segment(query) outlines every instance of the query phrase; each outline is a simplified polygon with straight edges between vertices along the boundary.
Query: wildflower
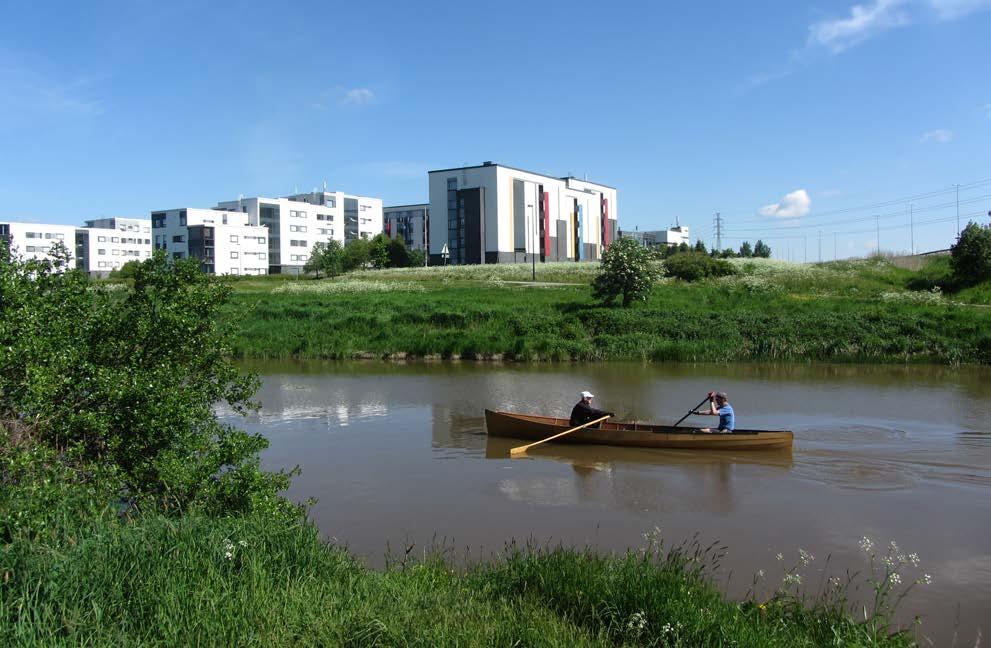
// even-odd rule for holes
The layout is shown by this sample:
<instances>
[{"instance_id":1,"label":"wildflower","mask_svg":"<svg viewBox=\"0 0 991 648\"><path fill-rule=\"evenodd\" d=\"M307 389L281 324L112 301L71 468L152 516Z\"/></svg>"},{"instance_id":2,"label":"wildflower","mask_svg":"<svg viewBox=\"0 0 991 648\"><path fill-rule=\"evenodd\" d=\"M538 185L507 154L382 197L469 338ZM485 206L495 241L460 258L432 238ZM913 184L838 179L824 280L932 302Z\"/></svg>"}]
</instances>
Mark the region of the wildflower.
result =
<instances>
[{"instance_id":1,"label":"wildflower","mask_svg":"<svg viewBox=\"0 0 991 648\"><path fill-rule=\"evenodd\" d=\"M789 574L785 575L783 579L783 583L790 584L801 585L802 581L801 579L801 575L796 573L797 574Z\"/></svg>"},{"instance_id":2,"label":"wildflower","mask_svg":"<svg viewBox=\"0 0 991 648\"><path fill-rule=\"evenodd\" d=\"M868 537L864 536L861 540L859 544L861 549L866 553L870 553L874 546L872 541Z\"/></svg>"},{"instance_id":3,"label":"wildflower","mask_svg":"<svg viewBox=\"0 0 991 648\"><path fill-rule=\"evenodd\" d=\"M639 632L643 631L646 628L647 624L646 618L643 612L637 612L630 616L627 626L628 630L633 630Z\"/></svg>"},{"instance_id":4,"label":"wildflower","mask_svg":"<svg viewBox=\"0 0 991 648\"><path fill-rule=\"evenodd\" d=\"M888 578L889 584L893 585L897 585L901 583L901 576L897 573L891 573Z\"/></svg>"},{"instance_id":5,"label":"wildflower","mask_svg":"<svg viewBox=\"0 0 991 648\"><path fill-rule=\"evenodd\" d=\"M919 564L919 557L917 553L911 553L908 557L909 560L914 567L917 567Z\"/></svg>"},{"instance_id":6,"label":"wildflower","mask_svg":"<svg viewBox=\"0 0 991 648\"><path fill-rule=\"evenodd\" d=\"M807 566L810 562L814 561L814 557L811 553L807 552L803 549L799 548L800 559L801 563L802 561L803 566Z\"/></svg>"},{"instance_id":7,"label":"wildflower","mask_svg":"<svg viewBox=\"0 0 991 648\"><path fill-rule=\"evenodd\" d=\"M665 623L662 627L662 631L665 635L674 631L674 627L669 623Z\"/></svg>"},{"instance_id":8,"label":"wildflower","mask_svg":"<svg viewBox=\"0 0 991 648\"><path fill-rule=\"evenodd\" d=\"M887 567L892 568L896 565L894 559L889 556L885 556L882 560L882 563Z\"/></svg>"},{"instance_id":9,"label":"wildflower","mask_svg":"<svg viewBox=\"0 0 991 648\"><path fill-rule=\"evenodd\" d=\"M916 581L917 583L925 585L928 585L932 583L932 579L930 575L928 574L923 574L923 576Z\"/></svg>"},{"instance_id":10,"label":"wildflower","mask_svg":"<svg viewBox=\"0 0 991 648\"><path fill-rule=\"evenodd\" d=\"M224 557L228 560L232 560L234 553L234 545L230 539L224 539Z\"/></svg>"},{"instance_id":11,"label":"wildflower","mask_svg":"<svg viewBox=\"0 0 991 648\"><path fill-rule=\"evenodd\" d=\"M831 587L835 588L839 588L841 583L841 581L839 577L829 577L828 581Z\"/></svg>"},{"instance_id":12,"label":"wildflower","mask_svg":"<svg viewBox=\"0 0 991 648\"><path fill-rule=\"evenodd\" d=\"M760 569L759 571L758 569L757 575L759 579L763 579L765 577L765 573L764 570Z\"/></svg>"},{"instance_id":13,"label":"wildflower","mask_svg":"<svg viewBox=\"0 0 991 648\"><path fill-rule=\"evenodd\" d=\"M783 557L782 553L778 553L775 558L779 561L783 560Z\"/></svg>"},{"instance_id":14,"label":"wildflower","mask_svg":"<svg viewBox=\"0 0 991 648\"><path fill-rule=\"evenodd\" d=\"M248 545L248 543L244 540L239 540L238 543L242 548L246 548Z\"/></svg>"},{"instance_id":15,"label":"wildflower","mask_svg":"<svg viewBox=\"0 0 991 648\"><path fill-rule=\"evenodd\" d=\"M898 554L897 553L899 552L899 548L897 544L894 540L891 540L889 544L889 548L890 552Z\"/></svg>"}]
</instances>

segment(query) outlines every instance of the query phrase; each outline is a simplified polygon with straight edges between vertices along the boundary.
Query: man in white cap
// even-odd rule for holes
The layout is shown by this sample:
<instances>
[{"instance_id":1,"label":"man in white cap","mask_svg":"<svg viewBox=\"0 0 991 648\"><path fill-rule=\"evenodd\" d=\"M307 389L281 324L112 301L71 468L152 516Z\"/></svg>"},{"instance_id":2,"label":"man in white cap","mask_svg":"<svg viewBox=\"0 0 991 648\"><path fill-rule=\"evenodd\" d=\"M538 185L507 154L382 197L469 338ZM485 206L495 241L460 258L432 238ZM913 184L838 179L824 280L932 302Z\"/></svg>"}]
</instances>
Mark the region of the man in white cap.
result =
<instances>
[{"instance_id":1,"label":"man in white cap","mask_svg":"<svg viewBox=\"0 0 991 648\"><path fill-rule=\"evenodd\" d=\"M732 406L729 404L726 392L709 391L708 393L709 401L709 411L696 411L695 414L700 415L710 415L719 417L719 422L718 427L714 430L711 428L703 428L699 431L706 432L731 433L735 430L735 413Z\"/></svg>"},{"instance_id":2,"label":"man in white cap","mask_svg":"<svg viewBox=\"0 0 991 648\"><path fill-rule=\"evenodd\" d=\"M580 394L581 399L573 408L570 419L570 426L575 427L605 416L614 416L613 413L596 409L591 406L591 402L594 397L593 393L583 390Z\"/></svg>"}]
</instances>

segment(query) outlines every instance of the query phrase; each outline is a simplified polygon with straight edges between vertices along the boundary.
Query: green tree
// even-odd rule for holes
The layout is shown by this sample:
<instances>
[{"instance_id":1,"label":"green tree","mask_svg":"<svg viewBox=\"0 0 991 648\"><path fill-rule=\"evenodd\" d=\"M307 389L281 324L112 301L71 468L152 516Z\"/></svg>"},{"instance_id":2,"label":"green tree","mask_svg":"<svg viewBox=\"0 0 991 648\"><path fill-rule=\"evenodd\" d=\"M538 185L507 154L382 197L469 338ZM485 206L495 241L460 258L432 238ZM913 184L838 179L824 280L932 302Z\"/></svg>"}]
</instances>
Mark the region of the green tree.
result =
<instances>
[{"instance_id":1,"label":"green tree","mask_svg":"<svg viewBox=\"0 0 991 648\"><path fill-rule=\"evenodd\" d=\"M33 444L118 476L120 495L168 510L182 511L192 507L223 513L259 509L286 511L290 505L276 494L288 486L289 474L261 472L258 453L268 445L263 436L249 434L218 421L214 408L222 402L236 412L250 411L258 379L242 373L231 361L233 332L219 318L232 290L226 282L201 272L197 259L173 260L160 251L137 267L133 287L123 292L92 285L81 270L69 269L69 252L60 244L51 261L21 261L0 250L0 416L6 421L22 421L31 426ZM80 470L80 481L91 471Z\"/></svg>"},{"instance_id":2,"label":"green tree","mask_svg":"<svg viewBox=\"0 0 991 648\"><path fill-rule=\"evenodd\" d=\"M634 239L620 238L609 245L603 253L600 272L593 280L594 296L607 305L622 297L622 306L626 307L636 300L646 300L659 274L659 270L653 261L651 253Z\"/></svg>"},{"instance_id":3,"label":"green tree","mask_svg":"<svg viewBox=\"0 0 991 648\"><path fill-rule=\"evenodd\" d=\"M668 275L689 282L711 277L725 276L735 274L735 268L729 262L701 253L693 252L674 255L665 261L664 267Z\"/></svg>"},{"instance_id":4,"label":"green tree","mask_svg":"<svg viewBox=\"0 0 991 648\"><path fill-rule=\"evenodd\" d=\"M340 275L343 271L344 248L338 240L331 240L325 243L321 242L316 243L311 251L310 256L304 267L305 272L313 272L319 277L321 272L330 277Z\"/></svg>"},{"instance_id":5,"label":"green tree","mask_svg":"<svg viewBox=\"0 0 991 648\"><path fill-rule=\"evenodd\" d=\"M771 255L771 248L766 244L762 240L758 239L754 247L753 254L754 257L765 258L769 258Z\"/></svg>"},{"instance_id":6,"label":"green tree","mask_svg":"<svg viewBox=\"0 0 991 648\"><path fill-rule=\"evenodd\" d=\"M726 248L719 254L720 258L726 259L727 258L735 258L737 255L735 251L731 248Z\"/></svg>"},{"instance_id":7,"label":"green tree","mask_svg":"<svg viewBox=\"0 0 991 648\"><path fill-rule=\"evenodd\" d=\"M114 279L133 279L136 275L137 269L141 262L137 260L131 260L123 264L123 265L120 269L114 270L109 273L109 278Z\"/></svg>"},{"instance_id":8,"label":"green tree","mask_svg":"<svg viewBox=\"0 0 991 648\"><path fill-rule=\"evenodd\" d=\"M390 256L389 253L389 245L390 239L385 234L381 233L374 236L371 240L369 248L369 260L373 268L380 269L389 267Z\"/></svg>"},{"instance_id":9,"label":"green tree","mask_svg":"<svg viewBox=\"0 0 991 648\"><path fill-rule=\"evenodd\" d=\"M342 271L349 272L353 270L365 268L368 264L370 260L371 246L368 240L361 238L356 238L346 243L342 256Z\"/></svg>"},{"instance_id":10,"label":"green tree","mask_svg":"<svg viewBox=\"0 0 991 648\"><path fill-rule=\"evenodd\" d=\"M319 278L320 274L323 270L324 256L327 244L323 242L316 242L311 249L309 256L303 268L305 273L313 273Z\"/></svg>"},{"instance_id":11,"label":"green tree","mask_svg":"<svg viewBox=\"0 0 991 648\"><path fill-rule=\"evenodd\" d=\"M426 265L427 261L427 255L425 251L417 249L409 251L409 267L422 267Z\"/></svg>"},{"instance_id":12,"label":"green tree","mask_svg":"<svg viewBox=\"0 0 991 648\"><path fill-rule=\"evenodd\" d=\"M749 258L754 256L752 248L749 241L745 241L740 245L739 255L740 257Z\"/></svg>"},{"instance_id":13,"label":"green tree","mask_svg":"<svg viewBox=\"0 0 991 648\"><path fill-rule=\"evenodd\" d=\"M398 268L407 267L411 265L410 260L410 254L406 246L405 239L400 235L394 239L390 239L387 246L388 260L389 267Z\"/></svg>"},{"instance_id":14,"label":"green tree","mask_svg":"<svg viewBox=\"0 0 991 648\"><path fill-rule=\"evenodd\" d=\"M954 278L963 285L973 284L991 278L991 227L983 226L973 222L969 222L960 235L957 241L951 248L951 266Z\"/></svg>"},{"instance_id":15,"label":"green tree","mask_svg":"<svg viewBox=\"0 0 991 648\"><path fill-rule=\"evenodd\" d=\"M696 243L693 249L696 252L704 254L708 252L705 243L700 238Z\"/></svg>"}]
</instances>

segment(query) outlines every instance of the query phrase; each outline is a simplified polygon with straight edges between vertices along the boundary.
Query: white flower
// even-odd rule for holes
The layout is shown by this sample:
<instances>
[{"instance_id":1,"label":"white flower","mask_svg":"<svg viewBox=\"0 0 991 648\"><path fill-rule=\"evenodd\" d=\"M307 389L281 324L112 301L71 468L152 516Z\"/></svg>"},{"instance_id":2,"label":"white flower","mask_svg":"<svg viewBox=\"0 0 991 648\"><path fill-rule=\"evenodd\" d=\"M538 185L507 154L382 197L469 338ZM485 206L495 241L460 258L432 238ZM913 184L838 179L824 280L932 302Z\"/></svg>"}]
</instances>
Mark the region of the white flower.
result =
<instances>
[{"instance_id":1,"label":"white flower","mask_svg":"<svg viewBox=\"0 0 991 648\"><path fill-rule=\"evenodd\" d=\"M783 557L782 553L778 553L775 558L779 561L783 560Z\"/></svg>"},{"instance_id":2,"label":"white flower","mask_svg":"<svg viewBox=\"0 0 991 648\"><path fill-rule=\"evenodd\" d=\"M830 585L831 586L835 588L839 588L840 586L841 581L839 577L829 577L828 581Z\"/></svg>"},{"instance_id":3,"label":"white flower","mask_svg":"<svg viewBox=\"0 0 991 648\"><path fill-rule=\"evenodd\" d=\"M239 540L238 543L242 548L246 548L248 545L248 543L244 540Z\"/></svg>"},{"instance_id":4,"label":"white flower","mask_svg":"<svg viewBox=\"0 0 991 648\"><path fill-rule=\"evenodd\" d=\"M893 585L897 585L901 583L901 576L897 573L891 573L888 578L889 584Z\"/></svg>"},{"instance_id":5,"label":"white flower","mask_svg":"<svg viewBox=\"0 0 991 648\"><path fill-rule=\"evenodd\" d=\"M932 583L932 579L930 575L928 574L924 574L921 578L916 581L917 583L925 585L928 585Z\"/></svg>"},{"instance_id":6,"label":"white flower","mask_svg":"<svg viewBox=\"0 0 991 648\"><path fill-rule=\"evenodd\" d=\"M643 612L637 612L630 616L627 626L629 630L643 631L647 627L647 622Z\"/></svg>"},{"instance_id":7,"label":"white flower","mask_svg":"<svg viewBox=\"0 0 991 648\"><path fill-rule=\"evenodd\" d=\"M860 547L864 552L869 553L872 551L874 545L872 541L868 537L864 536L859 543Z\"/></svg>"},{"instance_id":8,"label":"white flower","mask_svg":"<svg viewBox=\"0 0 991 648\"><path fill-rule=\"evenodd\" d=\"M800 548L799 551L800 556L800 560L804 566L806 566L815 559L813 555L805 550Z\"/></svg>"},{"instance_id":9,"label":"white flower","mask_svg":"<svg viewBox=\"0 0 991 648\"><path fill-rule=\"evenodd\" d=\"M765 573L764 570L760 569L759 571L758 569L757 575L759 579L763 579L765 577Z\"/></svg>"},{"instance_id":10,"label":"white flower","mask_svg":"<svg viewBox=\"0 0 991 648\"><path fill-rule=\"evenodd\" d=\"M800 574L786 574L783 579L783 583L790 584L801 585L802 582Z\"/></svg>"},{"instance_id":11,"label":"white flower","mask_svg":"<svg viewBox=\"0 0 991 648\"><path fill-rule=\"evenodd\" d=\"M663 627L662 628L662 632L666 634L673 632L674 628L673 627L670 623L665 623Z\"/></svg>"},{"instance_id":12,"label":"white flower","mask_svg":"<svg viewBox=\"0 0 991 648\"><path fill-rule=\"evenodd\" d=\"M912 565L916 567L919 565L919 557L917 553L913 553L909 554L908 558Z\"/></svg>"},{"instance_id":13,"label":"white flower","mask_svg":"<svg viewBox=\"0 0 991 648\"><path fill-rule=\"evenodd\" d=\"M895 561L889 556L885 556L882 560L883 564L888 567L890 568L895 566Z\"/></svg>"}]
</instances>

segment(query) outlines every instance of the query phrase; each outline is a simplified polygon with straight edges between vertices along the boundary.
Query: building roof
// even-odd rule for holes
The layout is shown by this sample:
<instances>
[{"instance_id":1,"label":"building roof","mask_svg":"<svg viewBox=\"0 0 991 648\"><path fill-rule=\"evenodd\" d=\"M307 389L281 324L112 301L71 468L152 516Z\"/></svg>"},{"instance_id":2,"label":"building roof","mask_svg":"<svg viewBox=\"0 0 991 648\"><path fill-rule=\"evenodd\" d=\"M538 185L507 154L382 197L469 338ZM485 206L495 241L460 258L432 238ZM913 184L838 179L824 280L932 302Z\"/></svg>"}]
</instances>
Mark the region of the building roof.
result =
<instances>
[{"instance_id":1,"label":"building roof","mask_svg":"<svg viewBox=\"0 0 991 648\"><path fill-rule=\"evenodd\" d=\"M450 168L429 170L427 174L434 173L457 171L464 169L472 169L490 167L500 167L513 170L558 180L564 180L573 179L603 187L610 189L616 190L616 187L604 184L599 182L581 179L574 176L568 176L558 177L543 173L492 162L487 162L481 164Z\"/></svg>"}]
</instances>

